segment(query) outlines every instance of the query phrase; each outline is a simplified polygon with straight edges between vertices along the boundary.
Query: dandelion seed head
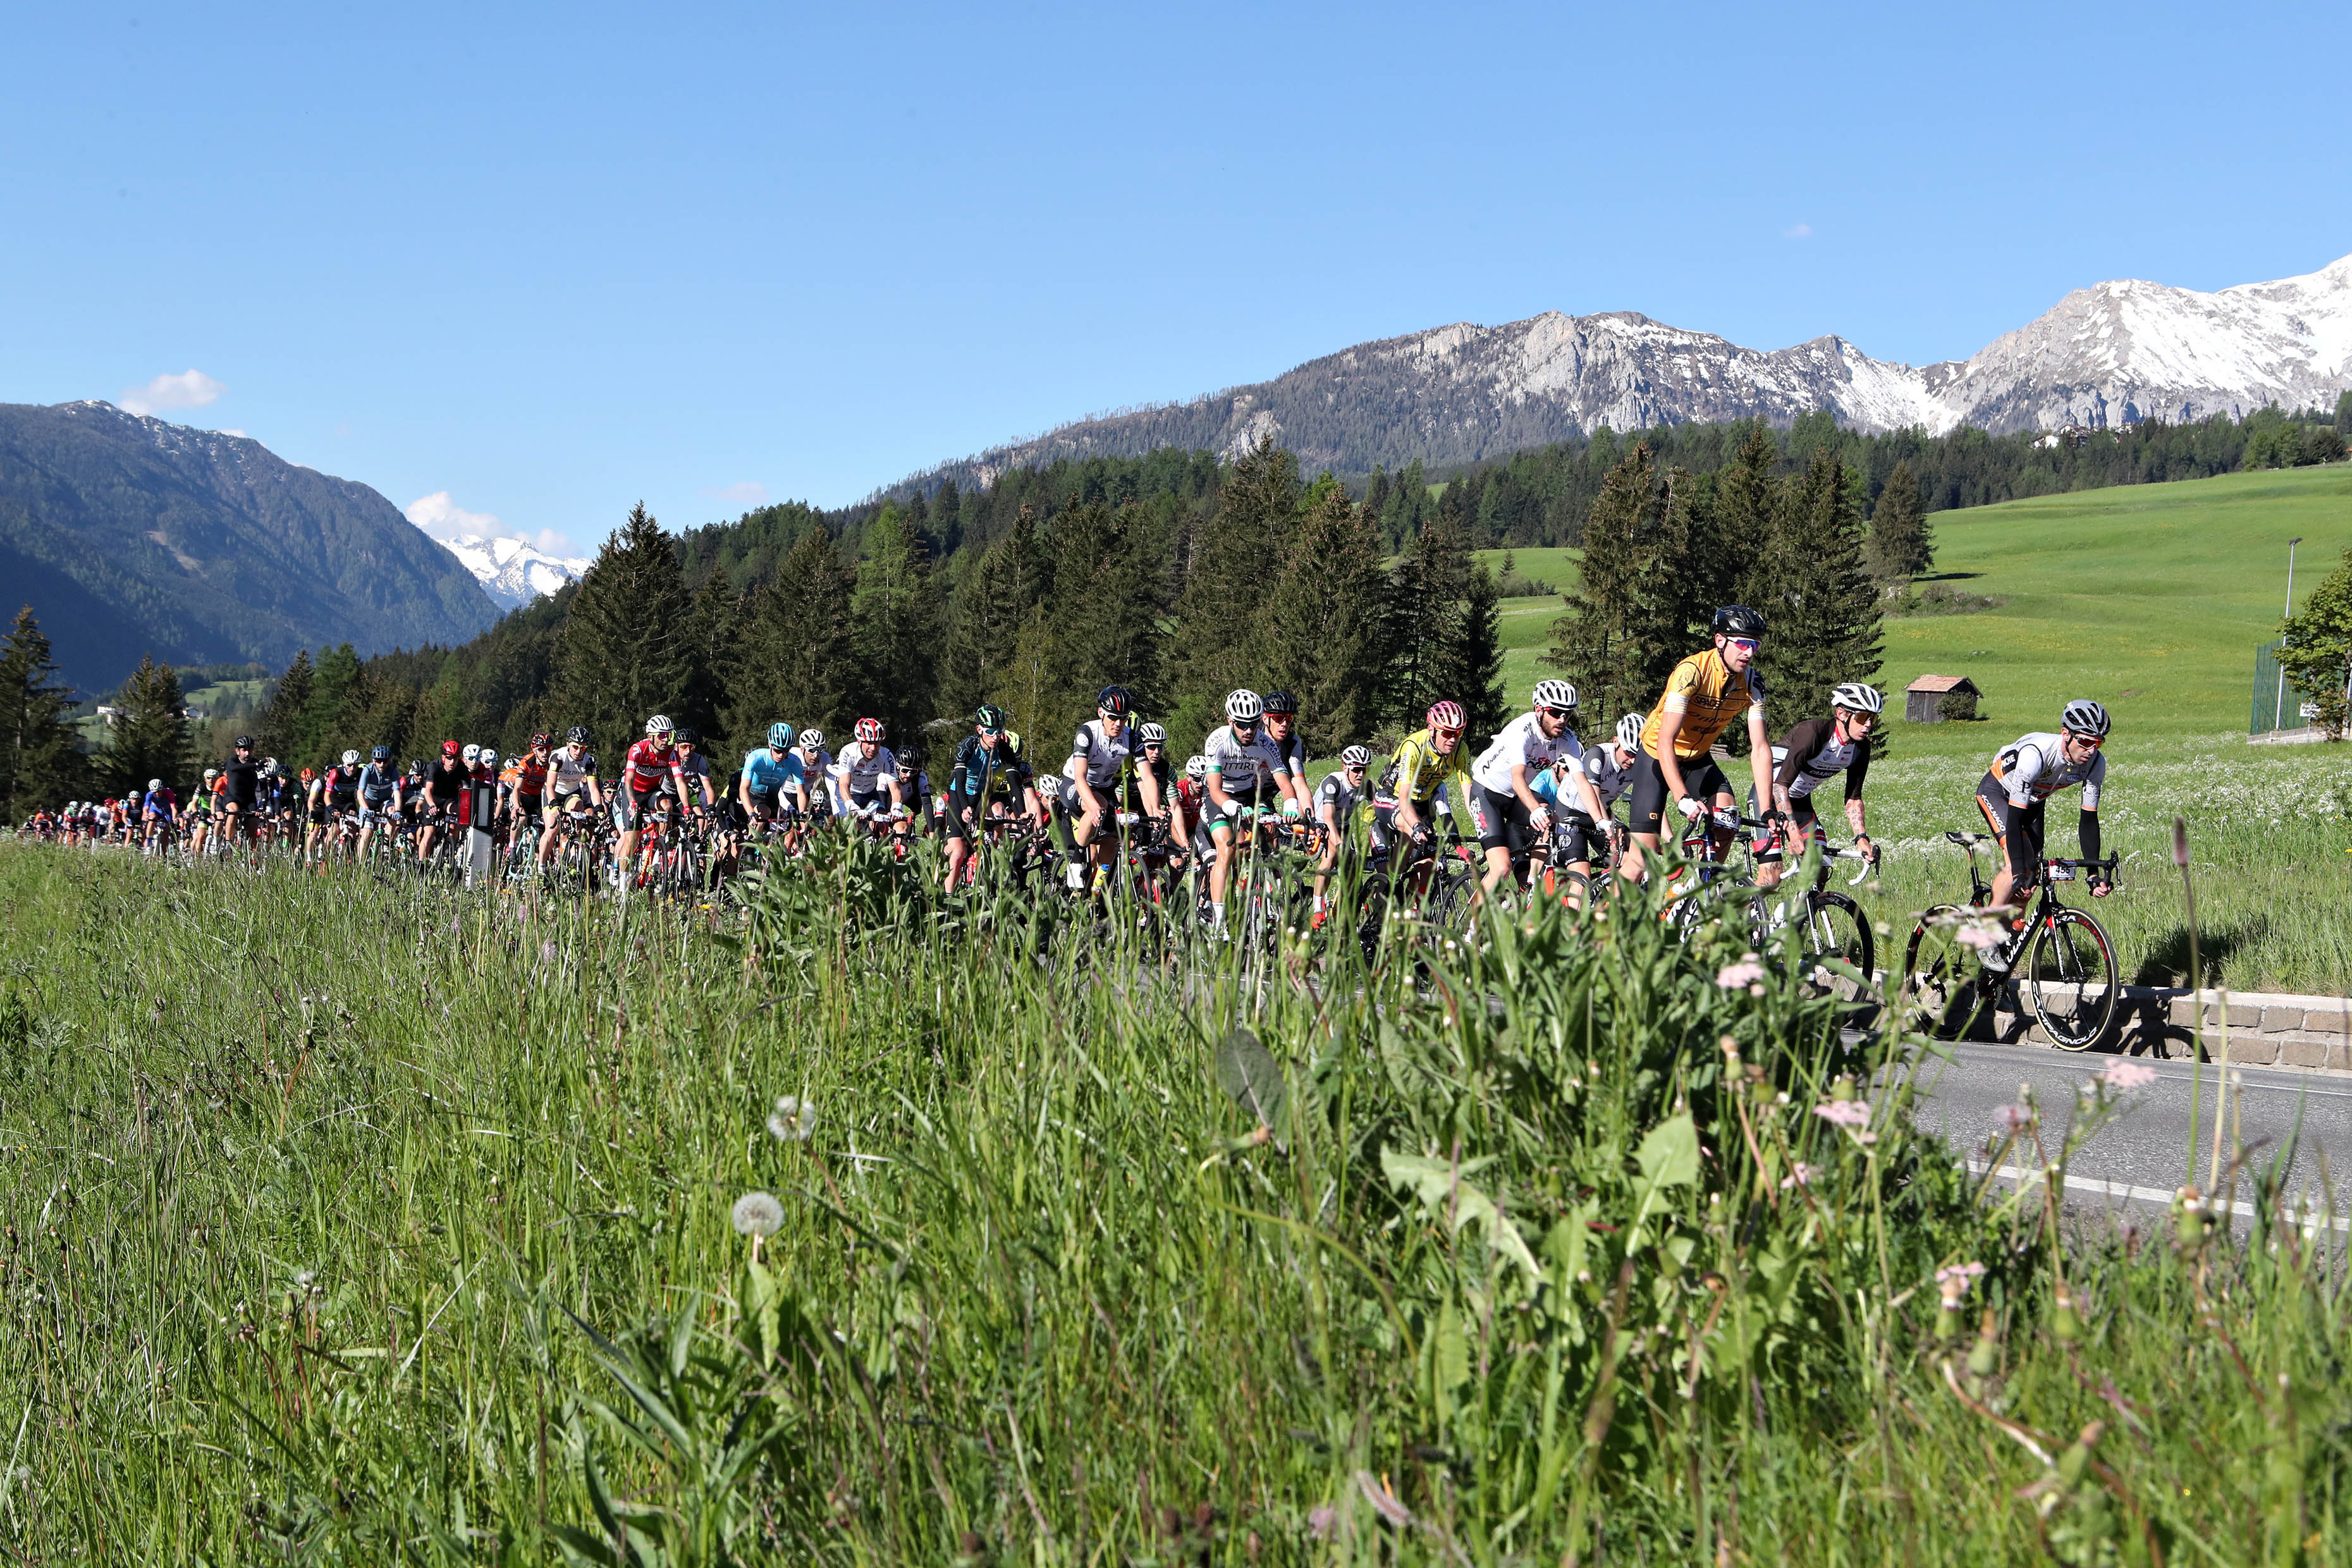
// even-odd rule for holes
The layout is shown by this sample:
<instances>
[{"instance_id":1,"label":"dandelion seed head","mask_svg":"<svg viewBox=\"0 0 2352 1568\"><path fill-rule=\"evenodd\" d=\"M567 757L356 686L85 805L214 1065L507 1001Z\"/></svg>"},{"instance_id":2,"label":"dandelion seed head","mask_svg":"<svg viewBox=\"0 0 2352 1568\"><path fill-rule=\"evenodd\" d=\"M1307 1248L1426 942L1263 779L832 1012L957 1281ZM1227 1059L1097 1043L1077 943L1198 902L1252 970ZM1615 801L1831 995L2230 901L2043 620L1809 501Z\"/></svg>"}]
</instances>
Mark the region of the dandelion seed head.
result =
<instances>
[{"instance_id":1,"label":"dandelion seed head","mask_svg":"<svg viewBox=\"0 0 2352 1568\"><path fill-rule=\"evenodd\" d=\"M795 1096L779 1096L765 1125L772 1135L780 1142L804 1142L813 1135L814 1107Z\"/></svg>"},{"instance_id":2,"label":"dandelion seed head","mask_svg":"<svg viewBox=\"0 0 2352 1568\"><path fill-rule=\"evenodd\" d=\"M2012 1133L2021 1132L2033 1124L2037 1115L2030 1104L2011 1103L1999 1107L1996 1115L2006 1131Z\"/></svg>"},{"instance_id":3,"label":"dandelion seed head","mask_svg":"<svg viewBox=\"0 0 2352 1568\"><path fill-rule=\"evenodd\" d=\"M782 1205L775 1196L764 1191L753 1191L743 1194L736 1200L731 1211L731 1222L737 1233L766 1239L781 1230L784 1218Z\"/></svg>"}]
</instances>

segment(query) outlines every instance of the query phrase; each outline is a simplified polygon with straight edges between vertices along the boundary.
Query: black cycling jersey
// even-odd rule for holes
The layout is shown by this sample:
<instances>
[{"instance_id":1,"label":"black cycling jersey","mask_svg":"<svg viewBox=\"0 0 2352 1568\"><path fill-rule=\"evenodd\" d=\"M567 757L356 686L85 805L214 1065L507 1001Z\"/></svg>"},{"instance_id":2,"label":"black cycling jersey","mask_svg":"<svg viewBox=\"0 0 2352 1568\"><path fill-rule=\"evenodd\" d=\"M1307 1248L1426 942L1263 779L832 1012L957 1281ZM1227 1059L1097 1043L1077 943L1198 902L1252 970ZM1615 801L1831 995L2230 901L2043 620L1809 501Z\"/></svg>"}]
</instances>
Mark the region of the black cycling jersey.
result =
<instances>
[{"instance_id":1,"label":"black cycling jersey","mask_svg":"<svg viewBox=\"0 0 2352 1568\"><path fill-rule=\"evenodd\" d=\"M259 764L257 761L232 758L222 766L225 783L224 800L242 810L251 810L256 805Z\"/></svg>"},{"instance_id":2,"label":"black cycling jersey","mask_svg":"<svg viewBox=\"0 0 2352 1568\"><path fill-rule=\"evenodd\" d=\"M1793 804L1805 802L1821 784L1843 771L1845 776L1844 799L1856 802L1863 797L1869 763L1870 742L1866 738L1840 743L1836 737L1834 717L1808 720L1791 727L1775 749L1784 753L1774 776L1777 786L1789 791Z\"/></svg>"}]
</instances>

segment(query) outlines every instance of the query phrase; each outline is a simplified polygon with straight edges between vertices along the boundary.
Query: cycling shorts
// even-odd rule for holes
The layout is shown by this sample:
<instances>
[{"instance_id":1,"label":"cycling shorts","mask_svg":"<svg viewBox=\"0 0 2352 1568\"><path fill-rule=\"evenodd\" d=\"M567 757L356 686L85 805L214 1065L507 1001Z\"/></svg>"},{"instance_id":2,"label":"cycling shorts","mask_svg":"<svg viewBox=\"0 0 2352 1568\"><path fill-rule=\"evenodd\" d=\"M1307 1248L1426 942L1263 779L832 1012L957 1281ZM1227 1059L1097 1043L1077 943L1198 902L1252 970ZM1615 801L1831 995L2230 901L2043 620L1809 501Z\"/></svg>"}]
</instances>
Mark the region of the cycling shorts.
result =
<instances>
[{"instance_id":1,"label":"cycling shorts","mask_svg":"<svg viewBox=\"0 0 2352 1568\"><path fill-rule=\"evenodd\" d=\"M1552 815L1551 841L1553 864L1565 864L1576 862L1605 863L1609 855L1610 837L1608 830L1581 814L1555 809Z\"/></svg>"},{"instance_id":2,"label":"cycling shorts","mask_svg":"<svg viewBox=\"0 0 2352 1568\"><path fill-rule=\"evenodd\" d=\"M749 818L762 824L772 822L778 815L780 808L780 795L773 790L764 792L753 790L746 793L750 803Z\"/></svg>"},{"instance_id":3,"label":"cycling shorts","mask_svg":"<svg viewBox=\"0 0 2352 1568\"><path fill-rule=\"evenodd\" d=\"M649 782L642 789L631 787L615 791L613 799L615 818L621 831L631 831L638 828L648 811L650 804L659 792L656 784Z\"/></svg>"},{"instance_id":4,"label":"cycling shorts","mask_svg":"<svg viewBox=\"0 0 2352 1568\"><path fill-rule=\"evenodd\" d=\"M1527 854L1536 838L1528 809L1514 792L1499 792L1474 784L1473 813L1480 827L1479 840L1482 849L1507 848L1515 861Z\"/></svg>"},{"instance_id":5,"label":"cycling shorts","mask_svg":"<svg viewBox=\"0 0 2352 1568\"><path fill-rule=\"evenodd\" d=\"M307 812L307 819L310 824L315 826L325 826L331 821L331 808L327 801L323 798L308 805Z\"/></svg>"},{"instance_id":6,"label":"cycling shorts","mask_svg":"<svg viewBox=\"0 0 2352 1568\"><path fill-rule=\"evenodd\" d=\"M2021 886L2029 885L2036 876L2045 837L2045 801L2036 799L2021 809L2011 806L2006 786L1988 771L1976 792L1979 805L1993 833L2005 850L2011 877Z\"/></svg>"},{"instance_id":7,"label":"cycling shorts","mask_svg":"<svg viewBox=\"0 0 2352 1568\"><path fill-rule=\"evenodd\" d=\"M1633 782L1630 792L1631 830L1638 834L1661 834L1664 817L1671 811L1679 822L1680 815L1670 797L1660 763L1644 752L1633 763ZM1680 761L1685 790L1711 810L1717 797L1731 792L1721 768L1710 758Z\"/></svg>"}]
</instances>

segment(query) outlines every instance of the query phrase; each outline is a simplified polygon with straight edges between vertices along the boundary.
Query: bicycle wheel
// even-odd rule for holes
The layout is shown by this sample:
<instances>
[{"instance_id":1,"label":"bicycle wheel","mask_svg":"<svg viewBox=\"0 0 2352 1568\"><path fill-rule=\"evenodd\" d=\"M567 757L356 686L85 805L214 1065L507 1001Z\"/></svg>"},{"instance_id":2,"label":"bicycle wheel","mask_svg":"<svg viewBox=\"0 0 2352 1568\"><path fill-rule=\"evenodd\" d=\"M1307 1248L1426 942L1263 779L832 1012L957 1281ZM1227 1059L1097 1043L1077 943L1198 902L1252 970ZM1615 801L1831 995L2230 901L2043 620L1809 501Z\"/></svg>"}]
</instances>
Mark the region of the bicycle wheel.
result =
<instances>
[{"instance_id":1,"label":"bicycle wheel","mask_svg":"<svg viewBox=\"0 0 2352 1568\"><path fill-rule=\"evenodd\" d=\"M2032 942L2026 987L2035 1014L2053 1044L2066 1050L2083 1050L2104 1037L2114 1016L2117 995L2117 970L2107 934L2095 920L2084 910L2061 908L2054 910Z\"/></svg>"},{"instance_id":2,"label":"bicycle wheel","mask_svg":"<svg viewBox=\"0 0 2352 1568\"><path fill-rule=\"evenodd\" d=\"M1801 950L1808 959L1829 957L1849 966L1863 977L1859 981L1822 965L1809 965L1808 981L1822 993L1834 996L1841 1003L1852 1003L1868 992L1874 976L1874 944L1866 917L1853 900L1835 891L1807 894L1806 915L1801 936Z\"/></svg>"},{"instance_id":3,"label":"bicycle wheel","mask_svg":"<svg viewBox=\"0 0 2352 1568\"><path fill-rule=\"evenodd\" d=\"M1921 915L1907 941L1904 973L1910 1000L1903 1025L1946 1039L1964 1035L1984 1007L1984 996L1966 952L1950 935L1954 923L1969 912L1953 904L1933 906Z\"/></svg>"}]
</instances>

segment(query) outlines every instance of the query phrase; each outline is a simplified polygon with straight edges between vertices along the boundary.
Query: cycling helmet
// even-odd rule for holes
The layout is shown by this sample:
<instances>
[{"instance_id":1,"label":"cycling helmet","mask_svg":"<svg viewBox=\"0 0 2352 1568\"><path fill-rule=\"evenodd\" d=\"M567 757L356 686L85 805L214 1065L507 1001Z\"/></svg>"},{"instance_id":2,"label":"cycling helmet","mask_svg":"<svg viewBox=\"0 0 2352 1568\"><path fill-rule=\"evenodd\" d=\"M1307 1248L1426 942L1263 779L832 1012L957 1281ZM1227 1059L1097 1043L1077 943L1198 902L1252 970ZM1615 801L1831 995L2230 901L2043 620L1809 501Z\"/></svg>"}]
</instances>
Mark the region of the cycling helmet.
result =
<instances>
[{"instance_id":1,"label":"cycling helmet","mask_svg":"<svg viewBox=\"0 0 2352 1568\"><path fill-rule=\"evenodd\" d=\"M1003 710L992 704L982 704L975 712L973 721L978 729L988 731L1002 731L1007 728L1007 718Z\"/></svg>"},{"instance_id":2,"label":"cycling helmet","mask_svg":"<svg viewBox=\"0 0 2352 1568\"><path fill-rule=\"evenodd\" d=\"M1766 635L1767 626L1765 617L1756 610L1743 605L1733 605L1717 608L1713 617L1712 627L1715 634L1759 639Z\"/></svg>"},{"instance_id":3,"label":"cycling helmet","mask_svg":"<svg viewBox=\"0 0 2352 1568\"><path fill-rule=\"evenodd\" d=\"M299 770L299 779L305 784L311 782L315 776L314 770L310 767L306 766Z\"/></svg>"},{"instance_id":4,"label":"cycling helmet","mask_svg":"<svg viewBox=\"0 0 2352 1568\"><path fill-rule=\"evenodd\" d=\"M1430 729L1465 730L1467 721L1464 711L1458 703L1446 700L1433 704L1425 714L1426 724Z\"/></svg>"},{"instance_id":5,"label":"cycling helmet","mask_svg":"<svg viewBox=\"0 0 2352 1568\"><path fill-rule=\"evenodd\" d=\"M2098 701L2088 700L2074 700L2066 704L2062 716L2062 727L2068 731L2100 738L2105 737L2111 728L2108 711Z\"/></svg>"},{"instance_id":6,"label":"cycling helmet","mask_svg":"<svg viewBox=\"0 0 2352 1568\"><path fill-rule=\"evenodd\" d=\"M1639 751L1646 721L1644 715L1639 712L1630 712L1620 718L1615 730L1615 739L1618 744L1631 751Z\"/></svg>"},{"instance_id":7,"label":"cycling helmet","mask_svg":"<svg viewBox=\"0 0 2352 1568\"><path fill-rule=\"evenodd\" d=\"M235 749L243 750L249 750L254 747L255 742L253 736L242 734L235 738L233 744Z\"/></svg>"},{"instance_id":8,"label":"cycling helmet","mask_svg":"<svg viewBox=\"0 0 2352 1568\"><path fill-rule=\"evenodd\" d=\"M478 761L481 748L476 743L466 743L462 749L462 760L471 765Z\"/></svg>"},{"instance_id":9,"label":"cycling helmet","mask_svg":"<svg viewBox=\"0 0 2352 1568\"><path fill-rule=\"evenodd\" d=\"M552 743L552 735L545 731L538 731L530 737L530 749L534 751L549 748Z\"/></svg>"},{"instance_id":10,"label":"cycling helmet","mask_svg":"<svg viewBox=\"0 0 2352 1568\"><path fill-rule=\"evenodd\" d=\"M388 745L380 744L373 747L371 753L372 760L377 763L388 762L394 753Z\"/></svg>"},{"instance_id":11,"label":"cycling helmet","mask_svg":"<svg viewBox=\"0 0 2352 1568\"><path fill-rule=\"evenodd\" d=\"M672 734L674 728L671 721L665 715L656 714L646 721L645 732L647 737L658 739Z\"/></svg>"},{"instance_id":12,"label":"cycling helmet","mask_svg":"<svg viewBox=\"0 0 2352 1568\"><path fill-rule=\"evenodd\" d=\"M1264 695L1262 700L1265 712L1268 715L1296 716L1298 710L1298 703L1295 695L1286 689L1277 689Z\"/></svg>"},{"instance_id":13,"label":"cycling helmet","mask_svg":"<svg viewBox=\"0 0 2352 1568\"><path fill-rule=\"evenodd\" d=\"M859 719L855 725L854 735L858 742L871 745L878 745L883 742L885 735L885 727L880 720L869 717Z\"/></svg>"},{"instance_id":14,"label":"cycling helmet","mask_svg":"<svg viewBox=\"0 0 2352 1568\"><path fill-rule=\"evenodd\" d=\"M691 727L678 727L673 733L673 743L693 746L699 744L698 732Z\"/></svg>"},{"instance_id":15,"label":"cycling helmet","mask_svg":"<svg viewBox=\"0 0 2352 1568\"><path fill-rule=\"evenodd\" d=\"M1254 691L1244 689L1232 691L1225 700L1224 710L1229 720L1236 723L1255 721L1264 712L1263 700Z\"/></svg>"},{"instance_id":16,"label":"cycling helmet","mask_svg":"<svg viewBox=\"0 0 2352 1568\"><path fill-rule=\"evenodd\" d=\"M1160 724L1147 721L1139 728L1139 743L1144 745L1165 744L1167 738L1166 731Z\"/></svg>"},{"instance_id":17,"label":"cycling helmet","mask_svg":"<svg viewBox=\"0 0 2352 1568\"><path fill-rule=\"evenodd\" d=\"M766 743L772 749L779 751L788 749L793 741L795 731L790 723L779 721L769 727L766 737Z\"/></svg>"},{"instance_id":18,"label":"cycling helmet","mask_svg":"<svg viewBox=\"0 0 2352 1568\"><path fill-rule=\"evenodd\" d=\"M1100 713L1123 717L1130 712L1132 704L1130 694L1123 685L1112 684L1105 686L1098 694L1097 709Z\"/></svg>"},{"instance_id":19,"label":"cycling helmet","mask_svg":"<svg viewBox=\"0 0 2352 1568\"><path fill-rule=\"evenodd\" d=\"M361 761L360 752L354 749L347 749L342 753L341 759L341 764L347 768L356 766Z\"/></svg>"},{"instance_id":20,"label":"cycling helmet","mask_svg":"<svg viewBox=\"0 0 2352 1568\"><path fill-rule=\"evenodd\" d=\"M512 770L520 767L521 760L519 756L510 756L504 759L502 766L503 770Z\"/></svg>"},{"instance_id":21,"label":"cycling helmet","mask_svg":"<svg viewBox=\"0 0 2352 1568\"><path fill-rule=\"evenodd\" d=\"M590 737L588 730L582 726L573 726L567 730L566 738L569 744L584 746L589 743Z\"/></svg>"},{"instance_id":22,"label":"cycling helmet","mask_svg":"<svg viewBox=\"0 0 2352 1568\"><path fill-rule=\"evenodd\" d=\"M459 754L461 748L460 743L453 740L446 740L441 746L442 754L446 757L454 757Z\"/></svg>"},{"instance_id":23,"label":"cycling helmet","mask_svg":"<svg viewBox=\"0 0 2352 1568\"><path fill-rule=\"evenodd\" d=\"M1532 705L1537 708L1568 710L1577 710L1579 703L1579 695L1572 684L1561 679L1547 679L1538 683L1532 693Z\"/></svg>"},{"instance_id":24,"label":"cycling helmet","mask_svg":"<svg viewBox=\"0 0 2352 1568\"><path fill-rule=\"evenodd\" d=\"M148 783L147 788L150 793L157 792L163 788L163 781L160 778L152 778Z\"/></svg>"},{"instance_id":25,"label":"cycling helmet","mask_svg":"<svg viewBox=\"0 0 2352 1568\"><path fill-rule=\"evenodd\" d=\"M1338 759L1342 769L1369 768L1370 757L1368 749L1361 745L1351 745L1343 749Z\"/></svg>"},{"instance_id":26,"label":"cycling helmet","mask_svg":"<svg viewBox=\"0 0 2352 1568\"><path fill-rule=\"evenodd\" d=\"M823 750L825 737L821 730L812 727L803 730L799 733L798 740L801 748L804 751L813 752Z\"/></svg>"},{"instance_id":27,"label":"cycling helmet","mask_svg":"<svg viewBox=\"0 0 2352 1568\"><path fill-rule=\"evenodd\" d=\"M260 772L269 776L279 776L281 772L278 761L274 757L265 757L262 761Z\"/></svg>"},{"instance_id":28,"label":"cycling helmet","mask_svg":"<svg viewBox=\"0 0 2352 1568\"><path fill-rule=\"evenodd\" d=\"M1186 775L1195 783L1203 779L1206 768L1205 758L1198 753L1188 758L1185 767Z\"/></svg>"},{"instance_id":29,"label":"cycling helmet","mask_svg":"<svg viewBox=\"0 0 2352 1568\"><path fill-rule=\"evenodd\" d=\"M219 769L207 766L204 773L204 778L208 782L216 779L219 775Z\"/></svg>"},{"instance_id":30,"label":"cycling helmet","mask_svg":"<svg viewBox=\"0 0 2352 1568\"><path fill-rule=\"evenodd\" d=\"M1854 711L1876 715L1884 710L1884 696L1874 688L1860 682L1848 682L1836 686L1832 694L1832 704Z\"/></svg>"}]
</instances>

